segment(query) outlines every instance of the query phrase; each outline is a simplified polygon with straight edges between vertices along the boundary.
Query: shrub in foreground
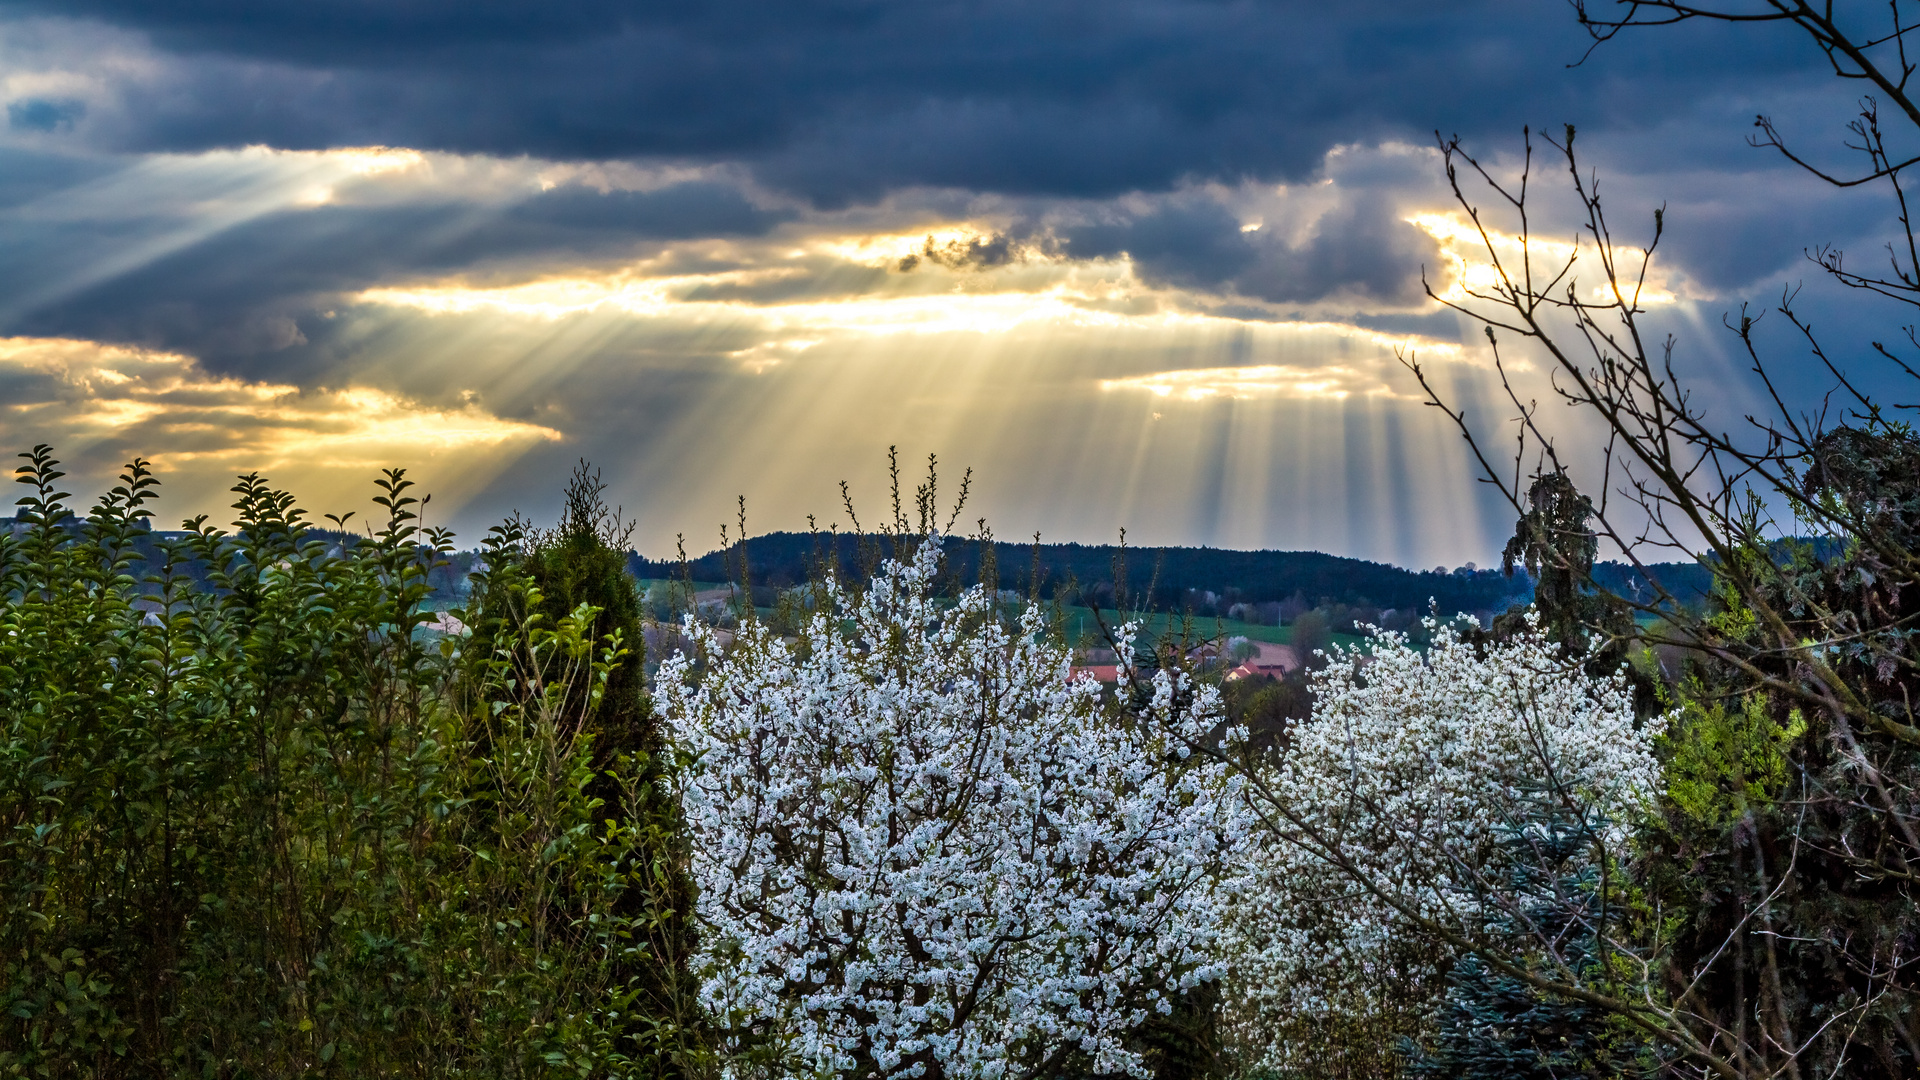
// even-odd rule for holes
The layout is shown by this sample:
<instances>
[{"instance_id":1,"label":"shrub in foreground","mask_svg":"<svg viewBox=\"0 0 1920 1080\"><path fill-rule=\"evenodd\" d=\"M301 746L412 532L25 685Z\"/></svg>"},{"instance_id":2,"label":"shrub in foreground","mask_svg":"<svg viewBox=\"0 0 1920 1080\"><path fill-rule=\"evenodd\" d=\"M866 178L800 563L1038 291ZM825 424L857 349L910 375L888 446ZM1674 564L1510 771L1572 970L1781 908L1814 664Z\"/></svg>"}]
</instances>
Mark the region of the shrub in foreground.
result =
<instances>
[{"instance_id":1,"label":"shrub in foreground","mask_svg":"<svg viewBox=\"0 0 1920 1080\"><path fill-rule=\"evenodd\" d=\"M147 529L157 482L141 461L82 518L70 509L49 449L28 454L18 529L0 539L0 1046L0 1071L10 1075L174 1076L609 1075L660 1069L632 1038L659 1020L636 1005L635 951L645 949L647 916L622 912L636 839L586 792L609 775L618 799L644 799L637 767L625 758L597 771L580 709L595 710L626 644L594 637L591 605L543 618L537 586L509 572L496 583L518 599L520 654L461 657L458 640L423 635L428 575L448 552L448 534L418 529L408 480L395 470L380 483L385 522L358 541L316 533L290 496L252 475L237 484L233 532L196 520L169 538Z\"/></svg>"}]
</instances>

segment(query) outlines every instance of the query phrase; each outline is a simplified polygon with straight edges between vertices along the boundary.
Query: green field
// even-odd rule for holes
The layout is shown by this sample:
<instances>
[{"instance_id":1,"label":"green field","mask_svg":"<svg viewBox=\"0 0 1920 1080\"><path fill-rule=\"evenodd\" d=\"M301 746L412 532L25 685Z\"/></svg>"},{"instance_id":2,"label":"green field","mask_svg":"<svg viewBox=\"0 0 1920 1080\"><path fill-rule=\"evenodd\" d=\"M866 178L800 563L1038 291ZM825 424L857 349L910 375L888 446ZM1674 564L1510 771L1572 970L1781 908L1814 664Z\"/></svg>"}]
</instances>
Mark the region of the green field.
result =
<instances>
[{"instance_id":1,"label":"green field","mask_svg":"<svg viewBox=\"0 0 1920 1080\"><path fill-rule=\"evenodd\" d=\"M1188 625L1195 637L1204 639L1242 637L1256 641L1279 644L1291 644L1292 627L1248 623L1236 620L1195 616ZM1098 623L1091 608L1082 606L1066 606L1059 609L1068 640L1080 646L1100 645ZM1148 619L1145 629L1150 635L1158 636L1171 629L1176 632L1182 630L1182 617L1159 614ZM1337 633L1331 635L1335 644L1345 647L1362 644L1366 639L1357 635ZM724 582L693 582L697 591L727 588ZM1115 617L1113 610L1106 609L1099 614L1111 624ZM642 579L638 585L643 592L657 579ZM773 614L773 608L761 607L756 609L763 618ZM684 584L679 582L667 582L674 585Z\"/></svg>"},{"instance_id":2,"label":"green field","mask_svg":"<svg viewBox=\"0 0 1920 1080\"><path fill-rule=\"evenodd\" d=\"M1176 633L1188 626L1196 638L1220 638L1245 637L1250 640L1279 644L1291 644L1292 627L1248 623L1229 619L1193 617L1190 623L1183 623L1182 617L1160 614L1148 619L1145 628L1148 634L1157 636L1171 629ZM1091 609L1077 606L1061 608L1068 639L1082 645L1098 645L1098 623ZM1361 644L1365 639L1356 635L1336 633L1332 635L1335 645L1348 646ZM1116 615L1111 610L1103 610L1100 615L1111 625Z\"/></svg>"}]
</instances>

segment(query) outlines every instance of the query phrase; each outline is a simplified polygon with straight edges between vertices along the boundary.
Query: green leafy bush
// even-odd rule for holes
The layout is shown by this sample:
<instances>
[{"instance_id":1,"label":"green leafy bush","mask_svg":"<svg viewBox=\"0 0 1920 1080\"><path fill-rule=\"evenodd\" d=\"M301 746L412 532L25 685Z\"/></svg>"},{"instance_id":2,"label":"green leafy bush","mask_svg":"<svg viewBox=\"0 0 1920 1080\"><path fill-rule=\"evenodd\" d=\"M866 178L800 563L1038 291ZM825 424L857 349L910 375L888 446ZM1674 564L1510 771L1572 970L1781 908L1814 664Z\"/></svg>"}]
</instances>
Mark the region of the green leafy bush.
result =
<instances>
[{"instance_id":1,"label":"green leafy bush","mask_svg":"<svg viewBox=\"0 0 1920 1080\"><path fill-rule=\"evenodd\" d=\"M494 648L425 631L428 576L449 554L449 534L419 528L409 481L396 469L379 481L384 524L360 538L318 533L288 495L254 475L237 483L233 532L196 519L174 535L148 529L158 481L140 460L82 518L70 507L52 451L41 446L18 472L27 492L11 535L0 537L0 891L0 1074L58 1076L547 1076L658 1073L683 1069L681 1025L647 977L672 872L632 853L662 851L657 823L631 809L657 805L673 764L656 754L597 754L597 719L633 642L623 628L602 633L597 605L584 601L555 616L534 577L509 561L489 566L484 594L508 599Z\"/></svg>"}]
</instances>

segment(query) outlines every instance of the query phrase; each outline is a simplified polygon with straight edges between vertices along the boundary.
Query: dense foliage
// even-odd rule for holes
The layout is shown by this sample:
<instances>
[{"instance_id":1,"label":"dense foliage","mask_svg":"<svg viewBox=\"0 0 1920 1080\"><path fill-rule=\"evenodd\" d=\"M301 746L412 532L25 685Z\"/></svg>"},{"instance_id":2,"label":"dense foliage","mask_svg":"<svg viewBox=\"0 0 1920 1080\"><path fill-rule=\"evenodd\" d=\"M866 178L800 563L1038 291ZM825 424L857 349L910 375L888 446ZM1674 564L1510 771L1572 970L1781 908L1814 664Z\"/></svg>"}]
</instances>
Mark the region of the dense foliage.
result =
<instances>
[{"instance_id":1,"label":"dense foliage","mask_svg":"<svg viewBox=\"0 0 1920 1080\"><path fill-rule=\"evenodd\" d=\"M597 817L597 831L631 844L615 868L626 884L613 898L613 914L639 936L612 969L618 980L631 986L644 1027L631 1033L650 1052L681 1063L700 1052L700 1019L690 961L695 945L687 848L671 786L674 759L646 691L646 647L640 597L624 565L631 531L602 501L604 486L583 461L566 483L561 520L551 531L531 528L517 517L492 530L483 551L483 570L474 576L471 638L461 651L468 665L464 687L477 687L481 698L505 696L519 704L558 688L556 724L574 734L587 771L581 793ZM605 656L603 680L572 679L553 687L541 678L541 630L581 617L583 639L617 646ZM494 733L483 721L468 731L476 746L491 745Z\"/></svg>"},{"instance_id":2,"label":"dense foliage","mask_svg":"<svg viewBox=\"0 0 1920 1080\"><path fill-rule=\"evenodd\" d=\"M1124 684L1111 691L1082 676L1047 607L983 586L954 590L941 542L894 537L914 557L841 578L827 567L776 620L731 610L726 633L690 612L671 633L646 617L596 480L577 472L558 528L497 527L471 568L466 609L429 611L450 539L420 528L401 472L380 481L381 526L362 536L311 529L290 496L251 476L236 485L235 528L148 529L158 485L142 461L82 516L71 509L49 449L26 454L19 524L1 540L4 712L0 1068L12 1076L557 1075L1353 1077L1765 1076L1801 1064L1844 1075L1903 1077L1911 1070L1913 754L1906 557L1920 521L1920 439L1887 424L1835 430L1801 468L1797 497L1851 523L1842 543L1758 544L1717 565L1719 591L1685 648L1635 652L1631 628L1593 580L1591 504L1549 473L1510 550L1542 583L1541 606L1506 613L1490 628L1431 620L1416 639L1388 631L1286 679L1209 685L1207 649L1111 626ZM674 643L649 691L640 649L647 635Z\"/></svg>"},{"instance_id":3,"label":"dense foliage","mask_svg":"<svg viewBox=\"0 0 1920 1080\"><path fill-rule=\"evenodd\" d=\"M1913 711L1917 680L1914 622L1920 615L1914 553L1920 550L1920 439L1900 424L1836 428L1819 440L1805 464L1799 496L1847 519L1846 544L1745 549L1724 576L1719 600L1696 641L1707 647L1687 657L1665 815L1648 837L1651 883L1688 913L1673 942L1673 993L1687 995L1702 1027L1739 1053L1756 1072L1793 1062L1810 1070L1866 1077L1910 1076L1920 1065L1920 900L1913 873L1920 851L1920 729Z\"/></svg>"},{"instance_id":4,"label":"dense foliage","mask_svg":"<svg viewBox=\"0 0 1920 1080\"><path fill-rule=\"evenodd\" d=\"M0 889L0 1070L9 1075L177 1076L584 1075L654 1071L659 1059L634 1041L654 1019L635 1010L634 952L646 949L645 918L622 912L630 886L631 814L610 818L588 795L593 755L576 707L597 708L624 643L591 637L592 607L520 622L525 651L517 658L462 657L457 643L422 634L427 577L448 547L445 533L418 531L408 480L394 471L381 482L382 527L356 542L315 536L290 496L251 476L237 484L233 532L193 520L182 537L155 542L145 529L158 484L141 461L82 518L69 507L51 451L39 447L19 473L27 492L14 534L0 539L4 632L0 637ZM510 572L493 582L537 612L538 589ZM643 780L627 763L612 764L629 801Z\"/></svg>"},{"instance_id":5,"label":"dense foliage","mask_svg":"<svg viewBox=\"0 0 1920 1080\"><path fill-rule=\"evenodd\" d=\"M1502 972L1470 952L1453 962L1444 999L1432 1021L1431 1045L1412 1048L1406 1074L1413 1080L1546 1080L1620 1072L1619 1065L1633 1066L1637 1046L1613 1038L1603 1009L1594 1003L1544 992L1516 975ZM1605 883L1587 853L1590 823L1549 803L1531 819L1502 826L1493 832L1501 853L1495 861L1508 869L1501 889L1521 901L1512 911L1480 894L1477 904L1493 912L1491 930L1514 946L1515 957L1525 957L1527 939L1539 936L1560 943L1569 976L1586 985L1605 985Z\"/></svg>"}]
</instances>

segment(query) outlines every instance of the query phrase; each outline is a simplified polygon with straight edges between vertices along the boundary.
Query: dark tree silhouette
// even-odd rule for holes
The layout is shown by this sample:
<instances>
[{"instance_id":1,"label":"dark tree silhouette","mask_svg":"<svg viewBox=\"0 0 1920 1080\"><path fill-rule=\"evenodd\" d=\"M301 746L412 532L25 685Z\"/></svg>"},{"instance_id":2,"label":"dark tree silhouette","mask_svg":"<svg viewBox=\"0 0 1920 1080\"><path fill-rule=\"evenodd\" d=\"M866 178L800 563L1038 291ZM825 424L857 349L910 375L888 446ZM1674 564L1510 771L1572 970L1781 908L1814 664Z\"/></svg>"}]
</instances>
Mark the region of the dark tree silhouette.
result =
<instances>
[{"instance_id":1,"label":"dark tree silhouette","mask_svg":"<svg viewBox=\"0 0 1920 1080\"><path fill-rule=\"evenodd\" d=\"M566 482L561 520L552 530L531 530L517 519L497 530L477 612L474 655L488 656L503 636L523 650L530 625L554 626L585 604L595 610L590 637L600 643L618 642L623 652L611 667L597 701L583 679L571 690L563 708L566 722L591 734L594 774L586 793L600 804L601 828L630 837L632 848L625 867L627 886L618 903L619 913L648 923L649 940L635 943L627 976L636 995L631 1033L638 1049L652 1052L662 1064L685 1060L684 1046L660 1047L658 1041L700 1039L695 982L688 963L698 943L690 917L693 896L677 802L669 786L670 757L664 734L646 692L643 604L636 582L627 569L633 526L605 504L601 475L582 460ZM532 692L533 680L523 680L523 692Z\"/></svg>"}]
</instances>

